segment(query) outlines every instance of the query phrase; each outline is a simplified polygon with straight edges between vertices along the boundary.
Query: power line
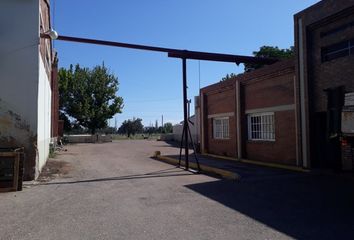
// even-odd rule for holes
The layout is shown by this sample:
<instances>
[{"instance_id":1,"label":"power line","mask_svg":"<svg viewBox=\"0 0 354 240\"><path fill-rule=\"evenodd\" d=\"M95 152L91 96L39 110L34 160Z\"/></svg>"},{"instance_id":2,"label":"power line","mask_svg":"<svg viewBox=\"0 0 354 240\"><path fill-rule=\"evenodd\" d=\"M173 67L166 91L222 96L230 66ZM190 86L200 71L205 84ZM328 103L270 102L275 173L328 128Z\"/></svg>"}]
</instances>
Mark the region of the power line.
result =
<instances>
[{"instance_id":1,"label":"power line","mask_svg":"<svg viewBox=\"0 0 354 240\"><path fill-rule=\"evenodd\" d=\"M149 102L154 102L169 101L176 101L181 99L179 98L169 98L165 99L147 99L145 100L143 99L131 101L124 102L127 103L134 103Z\"/></svg>"},{"instance_id":2,"label":"power line","mask_svg":"<svg viewBox=\"0 0 354 240\"><path fill-rule=\"evenodd\" d=\"M201 80L200 67L200 59L198 62L198 70L199 84L199 90L200 92ZM198 93L199 95L199 92Z\"/></svg>"}]
</instances>

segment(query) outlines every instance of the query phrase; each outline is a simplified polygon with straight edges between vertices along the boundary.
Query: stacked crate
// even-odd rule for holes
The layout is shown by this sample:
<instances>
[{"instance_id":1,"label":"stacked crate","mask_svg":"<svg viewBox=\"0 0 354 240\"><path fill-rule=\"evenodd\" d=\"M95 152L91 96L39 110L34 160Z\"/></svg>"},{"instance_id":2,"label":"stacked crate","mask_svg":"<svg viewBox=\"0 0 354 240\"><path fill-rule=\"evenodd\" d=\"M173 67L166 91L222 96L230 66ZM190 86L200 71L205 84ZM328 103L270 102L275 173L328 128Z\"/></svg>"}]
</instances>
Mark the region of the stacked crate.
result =
<instances>
[{"instance_id":1,"label":"stacked crate","mask_svg":"<svg viewBox=\"0 0 354 240\"><path fill-rule=\"evenodd\" d=\"M24 157L23 148L17 149L0 149L0 192L13 191L18 191L22 190L23 165Z\"/></svg>"}]
</instances>

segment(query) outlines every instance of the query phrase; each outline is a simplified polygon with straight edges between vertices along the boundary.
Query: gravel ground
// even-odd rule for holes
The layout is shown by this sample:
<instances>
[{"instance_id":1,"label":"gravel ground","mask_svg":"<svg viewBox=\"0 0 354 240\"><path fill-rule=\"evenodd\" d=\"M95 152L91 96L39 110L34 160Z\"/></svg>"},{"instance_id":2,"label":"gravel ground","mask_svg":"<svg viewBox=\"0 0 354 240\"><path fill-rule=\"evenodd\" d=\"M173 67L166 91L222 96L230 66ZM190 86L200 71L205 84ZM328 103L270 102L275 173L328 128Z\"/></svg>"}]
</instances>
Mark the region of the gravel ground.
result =
<instances>
[{"instance_id":1,"label":"gravel ground","mask_svg":"<svg viewBox=\"0 0 354 240\"><path fill-rule=\"evenodd\" d=\"M287 178L254 182L233 182L202 175L195 175L172 166L149 158L155 150L159 150L164 154L177 154L178 150L163 142L139 140L124 140L105 144L80 144L67 146L68 151L59 153L54 161L62 161L66 164L54 164L65 167L65 171L52 171L62 173L53 178L47 177L48 181L41 181L26 183L26 188L21 192L0 194L0 239L176 239L316 239L330 239L333 235L343 237L343 231L349 234L354 225L342 217L353 216L353 209L349 209L354 203L352 194L340 203L339 210L327 210L327 200L320 204L320 208L324 207L326 211L320 211L312 201L308 202L308 195L315 198L310 191L315 177ZM287 182L299 187L291 192ZM340 194L348 194L344 189L341 193L336 186L331 186ZM299 207L310 203L311 210ZM340 183L345 190L348 180ZM334 204L331 197L328 204ZM325 193L319 197L328 197ZM273 184L280 181L281 185ZM304 194L297 199L298 194ZM330 224L328 228L324 224Z\"/></svg>"}]
</instances>

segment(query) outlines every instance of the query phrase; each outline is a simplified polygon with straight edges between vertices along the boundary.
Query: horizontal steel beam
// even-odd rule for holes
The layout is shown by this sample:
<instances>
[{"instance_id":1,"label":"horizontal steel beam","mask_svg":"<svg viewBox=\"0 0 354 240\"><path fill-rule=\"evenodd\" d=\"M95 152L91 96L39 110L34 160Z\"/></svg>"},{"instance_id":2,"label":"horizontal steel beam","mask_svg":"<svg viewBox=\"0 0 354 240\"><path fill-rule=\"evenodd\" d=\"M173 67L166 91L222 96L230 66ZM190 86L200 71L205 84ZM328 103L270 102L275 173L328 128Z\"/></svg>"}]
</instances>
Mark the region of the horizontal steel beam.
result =
<instances>
[{"instance_id":1,"label":"horizontal steel beam","mask_svg":"<svg viewBox=\"0 0 354 240\"><path fill-rule=\"evenodd\" d=\"M158 47L149 46L143 45L133 44L118 42L102 40L90 39L84 38L80 38L67 36L63 36L59 35L57 39L58 40L64 41L77 42L91 44L101 45L126 48L134 49L151 51L164 52L169 53L167 52L174 51L178 50L179 49L174 49Z\"/></svg>"},{"instance_id":2,"label":"horizontal steel beam","mask_svg":"<svg viewBox=\"0 0 354 240\"><path fill-rule=\"evenodd\" d=\"M227 62L232 62L237 64L244 63L269 64L275 63L278 59L263 58L257 57L236 55L215 53L192 51L178 49L158 47L152 46L133 44L111 41L75 37L58 35L57 40L83 43L100 45L118 47L150 51L163 52L168 53L168 57L177 58L187 59L202 60L212 61ZM41 34L41 38L51 38L46 34Z\"/></svg>"},{"instance_id":3,"label":"horizontal steel beam","mask_svg":"<svg viewBox=\"0 0 354 240\"><path fill-rule=\"evenodd\" d=\"M272 64L278 61L277 59L264 58L248 56L235 55L216 53L201 52L184 50L179 50L177 51L173 51L168 53L169 57L186 59L203 60L211 61L228 62L236 63L237 65L241 63L245 63L266 64Z\"/></svg>"}]
</instances>

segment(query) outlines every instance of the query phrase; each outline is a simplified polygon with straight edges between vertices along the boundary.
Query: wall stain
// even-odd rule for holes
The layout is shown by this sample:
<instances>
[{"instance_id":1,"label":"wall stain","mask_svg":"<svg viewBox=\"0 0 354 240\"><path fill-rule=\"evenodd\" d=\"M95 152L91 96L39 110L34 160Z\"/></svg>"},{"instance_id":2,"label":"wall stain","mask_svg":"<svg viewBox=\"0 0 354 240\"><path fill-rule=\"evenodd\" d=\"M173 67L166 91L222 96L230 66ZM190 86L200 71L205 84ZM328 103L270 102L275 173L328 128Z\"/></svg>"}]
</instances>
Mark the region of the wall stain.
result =
<instances>
[{"instance_id":1,"label":"wall stain","mask_svg":"<svg viewBox=\"0 0 354 240\"><path fill-rule=\"evenodd\" d=\"M11 107L7 106L0 98L0 148L15 148L24 147L25 151L24 170L24 180L33 180L38 175L38 171L36 168L38 159L37 144L37 135L32 132L29 125L20 115L9 109Z\"/></svg>"}]
</instances>

